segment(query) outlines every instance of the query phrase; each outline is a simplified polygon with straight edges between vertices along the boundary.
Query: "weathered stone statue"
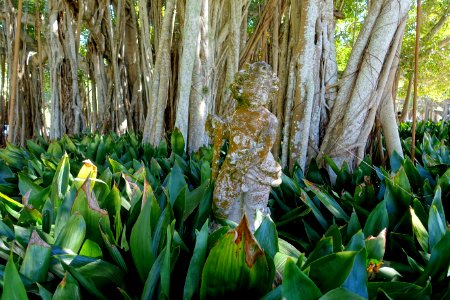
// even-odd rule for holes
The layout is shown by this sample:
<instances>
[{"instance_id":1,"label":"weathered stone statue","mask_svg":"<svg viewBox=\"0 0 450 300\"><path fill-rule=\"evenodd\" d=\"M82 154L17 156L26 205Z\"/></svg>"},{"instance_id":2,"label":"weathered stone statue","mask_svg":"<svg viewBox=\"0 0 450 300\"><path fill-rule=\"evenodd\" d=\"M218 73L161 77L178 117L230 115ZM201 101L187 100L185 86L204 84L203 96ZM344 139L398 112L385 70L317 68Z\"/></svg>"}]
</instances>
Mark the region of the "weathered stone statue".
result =
<instances>
[{"instance_id":1,"label":"weathered stone statue","mask_svg":"<svg viewBox=\"0 0 450 300\"><path fill-rule=\"evenodd\" d=\"M210 116L207 126L209 131L213 135L214 145L213 178L217 178L213 198L213 212L217 221L227 219L239 223L244 213L247 215L250 227L253 231L257 210L266 215L269 211L267 205L271 187L275 187L281 184L281 167L274 159L270 151L276 138L277 118L265 106L269 101L269 95L278 90L278 79L272 72L271 66L264 62L257 62L246 66L236 74L234 83L230 86L233 96L238 102L237 107L230 119L225 121L215 116ZM220 170L218 169L220 155L220 151L225 138L229 141L228 153Z\"/></svg>"}]
</instances>

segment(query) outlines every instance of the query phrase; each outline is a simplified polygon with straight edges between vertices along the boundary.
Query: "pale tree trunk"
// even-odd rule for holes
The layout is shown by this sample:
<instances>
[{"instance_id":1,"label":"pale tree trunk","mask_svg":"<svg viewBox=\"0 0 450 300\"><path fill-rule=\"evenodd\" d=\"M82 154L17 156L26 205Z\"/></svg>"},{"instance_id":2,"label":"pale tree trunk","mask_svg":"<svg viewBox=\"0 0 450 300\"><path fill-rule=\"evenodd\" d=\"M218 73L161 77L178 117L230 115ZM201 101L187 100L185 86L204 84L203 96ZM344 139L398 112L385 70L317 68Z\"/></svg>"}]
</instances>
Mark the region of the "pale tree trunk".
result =
<instances>
[{"instance_id":1,"label":"pale tree trunk","mask_svg":"<svg viewBox=\"0 0 450 300\"><path fill-rule=\"evenodd\" d=\"M240 36L241 20L243 12L242 9L242 0L236 0L234 1L224 1L228 4L229 20L229 28L227 40L227 52L226 63L225 80L221 79L223 84L218 99L219 111L219 115L225 115L233 110L234 102L231 98L231 93L228 86L233 82L234 76L239 69L240 47Z\"/></svg>"},{"instance_id":2,"label":"pale tree trunk","mask_svg":"<svg viewBox=\"0 0 450 300\"><path fill-rule=\"evenodd\" d=\"M397 124L397 116L394 107L394 103L392 91L398 68L400 58L399 56L401 47L401 37L397 40L393 42L388 58L394 54L394 60L390 69L386 84L381 98L379 118L383 131L386 147L390 157L395 151L402 157L404 156L399 135ZM406 24L406 20L404 20L399 27L399 37L403 36L403 32Z\"/></svg>"},{"instance_id":3,"label":"pale tree trunk","mask_svg":"<svg viewBox=\"0 0 450 300\"><path fill-rule=\"evenodd\" d=\"M47 140L48 138L45 115L46 109L46 104L44 94L45 96L45 89L43 67L42 61L43 61L42 57L44 56L44 52L41 39L41 17L39 9L39 1L36 1L35 6L35 19L36 37L38 48L39 62L38 60L39 80L39 97L41 100L40 104L38 107L39 111L41 114L40 120L41 124L41 132L43 137Z\"/></svg>"},{"instance_id":4,"label":"pale tree trunk","mask_svg":"<svg viewBox=\"0 0 450 300\"><path fill-rule=\"evenodd\" d=\"M94 82L93 87L94 100L92 104L93 108L92 117L95 122L91 126L93 131L99 131L105 133L106 129L103 125L109 123L109 108L107 111L107 105L110 101L108 97L108 87L105 66L103 61L105 49L105 37L101 30L106 8L106 1L104 0L98 5L91 8L92 2L90 1L84 2L86 5L83 14L87 20L86 24L90 31L90 35L88 43L88 53L87 57L90 64L91 79Z\"/></svg>"},{"instance_id":5,"label":"pale tree trunk","mask_svg":"<svg viewBox=\"0 0 450 300\"><path fill-rule=\"evenodd\" d=\"M23 1L19 0L18 5L18 13L16 19L15 35L14 48L14 55L12 64L7 65L12 68L12 76L8 78L11 80L10 85L9 115L8 120L9 124L9 128L8 143L15 143L16 133L16 128L19 123L17 110L18 110L17 104L15 102L16 96L18 92L17 89L18 65L19 55L20 38L21 32L22 8L22 2Z\"/></svg>"},{"instance_id":6,"label":"pale tree trunk","mask_svg":"<svg viewBox=\"0 0 450 300\"><path fill-rule=\"evenodd\" d=\"M125 91L125 107L127 114L127 123L129 131L138 131L140 123L143 123L139 116L140 104L143 100L143 89L142 85L140 55L139 38L137 26L138 22L134 6L134 1L126 1L125 17L126 23L125 22L124 49L124 58L126 69L127 81L128 85Z\"/></svg>"},{"instance_id":7,"label":"pale tree trunk","mask_svg":"<svg viewBox=\"0 0 450 300\"><path fill-rule=\"evenodd\" d=\"M162 22L161 33L159 37L158 48L156 55L155 66L153 72L152 87L150 97L150 102L147 108L147 113L142 143L149 143L155 146L159 145L164 131L164 114L167 103L170 75L170 54L171 42L173 31L173 25L175 5L175 0L168 0L166 3L164 17Z\"/></svg>"},{"instance_id":8,"label":"pale tree trunk","mask_svg":"<svg viewBox=\"0 0 450 300\"><path fill-rule=\"evenodd\" d=\"M113 130L120 134L125 132L127 126L127 122L124 101L124 85L126 84L121 76L122 64L118 59L123 59L124 55L123 51L124 49L123 44L125 28L125 5L124 0L119 0L115 11L116 15L116 24L113 26L109 8L105 11L107 32L108 33L110 52L111 50L112 80L113 85L112 106L110 108L112 112L111 122L111 126L110 130ZM107 131L107 127L104 126L103 131ZM106 7L109 7L109 0L108 1Z\"/></svg>"},{"instance_id":9,"label":"pale tree trunk","mask_svg":"<svg viewBox=\"0 0 450 300\"><path fill-rule=\"evenodd\" d=\"M413 79L413 74L411 71L411 73L408 77L408 84L407 91L402 109L401 115L399 121L401 122L405 122L408 116L409 106L411 95Z\"/></svg>"},{"instance_id":10,"label":"pale tree trunk","mask_svg":"<svg viewBox=\"0 0 450 300\"><path fill-rule=\"evenodd\" d=\"M290 33L289 32L290 28L289 26L289 22L285 21L282 26L282 34L281 51L280 53L278 74L279 80L279 88L274 105L274 112L277 117L278 121L277 128L277 136L272 150L274 158L279 158L281 150L281 142L283 135L284 113L285 99L288 77L288 62L290 57L289 38ZM285 147L285 148L287 152L287 147ZM287 160L287 154L286 156L286 162ZM286 12L287 16L289 14Z\"/></svg>"},{"instance_id":11,"label":"pale tree trunk","mask_svg":"<svg viewBox=\"0 0 450 300\"><path fill-rule=\"evenodd\" d=\"M212 100L211 87L212 80L209 73L213 70L213 62L211 59L210 34L210 19L209 19L211 0L202 0L201 24L197 54L193 75L193 82L190 99L189 128L188 148L190 152L196 151L202 146L208 144L208 137L205 131L206 118L210 110Z\"/></svg>"},{"instance_id":12,"label":"pale tree trunk","mask_svg":"<svg viewBox=\"0 0 450 300\"><path fill-rule=\"evenodd\" d=\"M60 74L63 58L63 48L60 42L59 35L60 26L59 17L59 13L61 9L62 2L58 0L49 0L49 29L50 41L49 45L50 51L49 62L50 76L51 106L50 139L54 140L60 138L63 133L63 123L60 103L61 99L61 72Z\"/></svg>"},{"instance_id":13,"label":"pale tree trunk","mask_svg":"<svg viewBox=\"0 0 450 300\"><path fill-rule=\"evenodd\" d=\"M191 90L191 86L193 79L193 72L199 40L200 22L200 16L202 1L194 0L187 0L182 37L182 52L179 71L178 82L178 98L176 112L176 118L175 125L180 131L185 139L188 139L189 117L189 107Z\"/></svg>"},{"instance_id":14,"label":"pale tree trunk","mask_svg":"<svg viewBox=\"0 0 450 300\"><path fill-rule=\"evenodd\" d=\"M150 106L150 97L152 90L152 83L153 81L152 70L154 66L152 49L150 31L150 24L148 15L147 2L146 0L139 0L139 14L140 24L139 31L140 41L140 50L141 52L140 57L142 77L142 83L144 91L146 102L146 107ZM145 128L145 117L143 107L142 108L142 114L139 115L140 125L139 129L142 130ZM156 37L156 30L155 35Z\"/></svg>"},{"instance_id":15,"label":"pale tree trunk","mask_svg":"<svg viewBox=\"0 0 450 300\"><path fill-rule=\"evenodd\" d=\"M386 84L387 74L382 74L382 70L389 72L393 61L389 56L390 45L397 43L401 38L402 30L398 30L402 21L407 14L410 4L407 0L387 0L383 1L373 1L363 27L354 47L344 74L327 130L320 151L318 159L322 159L324 154L330 156L339 167L345 161L349 163L350 167L354 166L364 152L368 136L374 124L375 113L378 108L380 98Z\"/></svg>"},{"instance_id":16,"label":"pale tree trunk","mask_svg":"<svg viewBox=\"0 0 450 300\"><path fill-rule=\"evenodd\" d=\"M296 72L295 75L290 75L291 78L295 76L291 82L289 89L292 90L292 113L289 122L291 124L289 141L290 159L289 167L292 171L295 162L298 162L301 168L305 170L309 139L315 96L315 82L316 52L315 45L316 23L318 19L320 7L318 1L304 1L295 0L291 2L292 13L291 20L291 30L292 34L298 34L298 39L292 54L290 71Z\"/></svg>"},{"instance_id":17,"label":"pale tree trunk","mask_svg":"<svg viewBox=\"0 0 450 300\"><path fill-rule=\"evenodd\" d=\"M66 131L73 134L79 134L83 128L82 111L78 79L78 52L76 48L75 29L76 24L74 20L73 13L68 4L67 1L64 1L64 20L62 23L62 28L64 35L64 39L62 42L64 49L64 55L68 62L68 66L70 70L69 74L71 79L70 86L71 93L70 98L66 99L68 102L68 111L64 110L63 113L65 121Z\"/></svg>"},{"instance_id":18,"label":"pale tree trunk","mask_svg":"<svg viewBox=\"0 0 450 300\"><path fill-rule=\"evenodd\" d=\"M289 154L289 168L292 170L296 162L304 170L311 159L317 155L323 134L322 129L328 121L328 107L332 107L334 102L337 71L335 58L334 37L333 0L327 1L291 1L291 29L290 33L291 39L294 43L289 70L287 100L285 113L282 161L283 166L288 165L288 152Z\"/></svg>"}]
</instances>

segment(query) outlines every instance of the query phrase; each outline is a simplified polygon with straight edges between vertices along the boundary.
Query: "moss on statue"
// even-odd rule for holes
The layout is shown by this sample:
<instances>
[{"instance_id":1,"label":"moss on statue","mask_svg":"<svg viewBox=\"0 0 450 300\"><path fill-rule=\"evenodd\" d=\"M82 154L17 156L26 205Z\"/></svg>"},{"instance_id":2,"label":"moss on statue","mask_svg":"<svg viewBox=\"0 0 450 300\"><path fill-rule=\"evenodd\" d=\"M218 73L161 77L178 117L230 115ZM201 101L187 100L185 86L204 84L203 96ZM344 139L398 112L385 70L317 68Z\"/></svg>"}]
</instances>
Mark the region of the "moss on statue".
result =
<instances>
[{"instance_id":1,"label":"moss on statue","mask_svg":"<svg viewBox=\"0 0 450 300\"><path fill-rule=\"evenodd\" d=\"M216 219L221 220L227 219L239 223L244 213L246 213L250 227L254 231L254 224L258 210L265 214L269 212L267 205L271 187L281 185L281 167L274 159L270 151L276 138L277 118L265 106L269 103L269 95L278 91L278 79L272 72L272 68L266 62L257 62L246 65L244 69L236 73L234 82L230 87L234 99L238 102L237 107L229 121L225 121L216 116L210 116L207 123L208 131L213 134L214 154L212 170L213 176L216 181L213 198L213 212ZM226 138L229 142L229 148L223 164L219 171L220 150Z\"/></svg>"}]
</instances>

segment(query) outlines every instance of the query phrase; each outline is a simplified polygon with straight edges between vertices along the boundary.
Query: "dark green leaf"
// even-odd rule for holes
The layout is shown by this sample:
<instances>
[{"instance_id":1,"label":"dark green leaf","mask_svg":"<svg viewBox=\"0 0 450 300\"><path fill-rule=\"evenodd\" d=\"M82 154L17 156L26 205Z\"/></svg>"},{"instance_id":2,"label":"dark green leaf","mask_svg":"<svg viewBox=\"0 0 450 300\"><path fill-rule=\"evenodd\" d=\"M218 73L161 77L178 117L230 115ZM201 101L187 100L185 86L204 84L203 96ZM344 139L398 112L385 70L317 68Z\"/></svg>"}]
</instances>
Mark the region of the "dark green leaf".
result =
<instances>
[{"instance_id":1,"label":"dark green leaf","mask_svg":"<svg viewBox=\"0 0 450 300\"><path fill-rule=\"evenodd\" d=\"M322 294L321 292L314 282L299 269L291 259L287 259L283 280L282 291L282 295L283 299L290 300L296 300L300 299L309 300L313 300L319 298Z\"/></svg>"},{"instance_id":2,"label":"dark green leaf","mask_svg":"<svg viewBox=\"0 0 450 300\"><path fill-rule=\"evenodd\" d=\"M325 293L333 289L341 286L345 281L353 268L355 258L358 252L352 251L343 251L345 252L334 253L323 257L318 259L311 263L310 268L309 276L317 285L323 293ZM335 271L339 269L339 272Z\"/></svg>"},{"instance_id":3,"label":"dark green leaf","mask_svg":"<svg viewBox=\"0 0 450 300\"><path fill-rule=\"evenodd\" d=\"M3 290L2 299L7 300L23 300L28 299L24 285L15 266L12 255L10 255L7 262L3 282Z\"/></svg>"}]
</instances>

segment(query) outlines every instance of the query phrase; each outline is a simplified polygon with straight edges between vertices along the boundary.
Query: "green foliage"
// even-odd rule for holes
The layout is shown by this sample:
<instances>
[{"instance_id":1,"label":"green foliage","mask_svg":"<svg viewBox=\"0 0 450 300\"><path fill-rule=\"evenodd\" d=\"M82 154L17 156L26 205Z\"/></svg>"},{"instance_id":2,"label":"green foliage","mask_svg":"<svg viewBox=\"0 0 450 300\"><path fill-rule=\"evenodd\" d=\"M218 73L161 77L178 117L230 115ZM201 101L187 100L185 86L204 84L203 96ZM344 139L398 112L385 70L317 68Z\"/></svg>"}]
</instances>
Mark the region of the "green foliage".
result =
<instances>
[{"instance_id":1,"label":"green foliage","mask_svg":"<svg viewBox=\"0 0 450 300\"><path fill-rule=\"evenodd\" d=\"M327 162L336 176L336 182L331 185L329 173L315 164L304 174L298 167L292 174L283 174L281 186L272 190L270 200L271 216L259 216L261 224L253 235L242 223L236 230L225 227L210 233L210 219L213 184L210 179L211 148L205 148L189 155L184 150L184 143L175 131L169 145L164 142L157 149L139 143L140 137L132 134L124 135L65 137L48 145L42 140L27 142L26 149L9 145L0 151L0 282L4 299L49 298L63 299L70 298L181 299L218 298L228 295L259 297L266 299L280 299L443 298L449 294L448 282L450 234L446 217L449 213L450 185L450 164L448 160L448 123L424 123L418 126L418 156L415 166L410 160L393 155L388 169L375 167L368 157L351 173L345 164L340 169L328 158ZM408 125L401 125L400 131L406 154L409 146Z\"/></svg>"}]
</instances>

